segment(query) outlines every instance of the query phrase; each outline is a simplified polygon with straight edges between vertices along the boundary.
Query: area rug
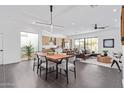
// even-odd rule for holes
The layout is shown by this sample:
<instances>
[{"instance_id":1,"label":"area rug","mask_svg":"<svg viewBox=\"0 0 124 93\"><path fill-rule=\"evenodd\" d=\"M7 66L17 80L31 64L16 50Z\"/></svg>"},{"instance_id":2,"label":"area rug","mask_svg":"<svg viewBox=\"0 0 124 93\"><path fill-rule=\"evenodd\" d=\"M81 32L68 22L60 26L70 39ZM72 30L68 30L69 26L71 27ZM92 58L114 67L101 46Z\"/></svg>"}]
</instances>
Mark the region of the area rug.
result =
<instances>
[{"instance_id":1,"label":"area rug","mask_svg":"<svg viewBox=\"0 0 124 93\"><path fill-rule=\"evenodd\" d=\"M88 59L84 60L80 59L77 59L81 61L79 62L87 63L91 64L98 65L106 67L118 69L116 64L113 65L113 67L111 67L111 63L106 63L98 62L96 58L90 58ZM122 67L122 63L119 63L120 67L121 69Z\"/></svg>"}]
</instances>

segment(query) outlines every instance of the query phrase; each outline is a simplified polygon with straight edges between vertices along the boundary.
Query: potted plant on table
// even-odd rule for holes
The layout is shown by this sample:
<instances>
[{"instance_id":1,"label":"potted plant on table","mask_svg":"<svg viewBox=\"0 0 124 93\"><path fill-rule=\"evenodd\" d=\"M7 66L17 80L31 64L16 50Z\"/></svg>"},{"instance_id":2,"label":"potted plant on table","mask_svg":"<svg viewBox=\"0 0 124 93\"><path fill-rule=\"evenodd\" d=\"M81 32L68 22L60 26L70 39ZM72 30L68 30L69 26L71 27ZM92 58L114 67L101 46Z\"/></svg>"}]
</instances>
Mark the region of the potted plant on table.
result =
<instances>
[{"instance_id":1,"label":"potted plant on table","mask_svg":"<svg viewBox=\"0 0 124 93\"><path fill-rule=\"evenodd\" d=\"M108 50L103 50L104 56L107 56L108 54Z\"/></svg>"},{"instance_id":2,"label":"potted plant on table","mask_svg":"<svg viewBox=\"0 0 124 93\"><path fill-rule=\"evenodd\" d=\"M49 55L54 55L54 51L51 49L46 53Z\"/></svg>"}]
</instances>

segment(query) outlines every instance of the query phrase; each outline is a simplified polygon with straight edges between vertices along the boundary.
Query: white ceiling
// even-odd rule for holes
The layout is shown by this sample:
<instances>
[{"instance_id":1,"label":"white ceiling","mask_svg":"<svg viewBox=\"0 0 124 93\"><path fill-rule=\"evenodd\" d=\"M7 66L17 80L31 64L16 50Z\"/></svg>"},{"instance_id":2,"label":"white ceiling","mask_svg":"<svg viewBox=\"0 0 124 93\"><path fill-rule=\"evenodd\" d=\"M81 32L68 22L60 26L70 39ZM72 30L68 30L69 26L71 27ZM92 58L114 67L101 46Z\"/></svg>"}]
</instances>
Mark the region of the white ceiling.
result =
<instances>
[{"instance_id":1,"label":"white ceiling","mask_svg":"<svg viewBox=\"0 0 124 93\"><path fill-rule=\"evenodd\" d=\"M108 6L99 6L92 8L91 6L87 5L57 5L53 6L53 23L57 25L61 25L64 26L64 29L58 28L53 28L53 32L52 33L67 35L73 35L93 31L93 24L97 24L100 26L109 26L109 28L115 28L119 27L120 21L120 12L121 6L112 5ZM1 10L0 16L6 18L5 20L9 21L10 20L17 23L20 22L23 24L31 25L33 27L39 27L41 30L46 31L50 31L50 27L49 26L33 24L34 21L40 21L46 23L50 23L50 15L49 6L47 5L35 6L37 5L28 6L28 5L26 6L0 6L0 12ZM113 12L113 9L116 9L116 12Z\"/></svg>"}]
</instances>

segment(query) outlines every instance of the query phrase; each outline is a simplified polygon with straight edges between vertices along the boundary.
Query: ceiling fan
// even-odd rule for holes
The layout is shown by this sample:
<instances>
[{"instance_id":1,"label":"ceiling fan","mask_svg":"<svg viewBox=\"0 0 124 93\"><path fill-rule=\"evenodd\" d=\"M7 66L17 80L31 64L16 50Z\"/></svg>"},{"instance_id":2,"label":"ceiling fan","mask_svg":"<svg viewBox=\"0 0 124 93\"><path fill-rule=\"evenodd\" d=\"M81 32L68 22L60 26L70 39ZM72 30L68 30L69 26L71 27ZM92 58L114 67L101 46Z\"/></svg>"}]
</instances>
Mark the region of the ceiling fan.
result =
<instances>
[{"instance_id":1,"label":"ceiling fan","mask_svg":"<svg viewBox=\"0 0 124 93\"><path fill-rule=\"evenodd\" d=\"M94 24L94 26L93 26L95 30L98 29L105 29L109 27L110 26L98 26L98 24Z\"/></svg>"},{"instance_id":2,"label":"ceiling fan","mask_svg":"<svg viewBox=\"0 0 124 93\"><path fill-rule=\"evenodd\" d=\"M53 27L64 28L64 26L60 26L60 25L53 24L53 7L54 6L50 5L50 15L51 19L50 17L50 23L45 23L38 21L34 22L38 24L46 25L50 26L52 30Z\"/></svg>"}]
</instances>

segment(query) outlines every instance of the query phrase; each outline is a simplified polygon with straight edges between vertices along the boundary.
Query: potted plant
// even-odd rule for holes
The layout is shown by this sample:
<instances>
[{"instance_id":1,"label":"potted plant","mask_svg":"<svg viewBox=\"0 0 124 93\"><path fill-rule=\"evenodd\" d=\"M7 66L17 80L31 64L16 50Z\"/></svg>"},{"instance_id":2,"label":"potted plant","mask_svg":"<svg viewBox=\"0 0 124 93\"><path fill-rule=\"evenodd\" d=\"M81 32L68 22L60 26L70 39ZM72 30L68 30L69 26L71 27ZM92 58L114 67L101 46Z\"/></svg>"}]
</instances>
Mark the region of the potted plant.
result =
<instances>
[{"instance_id":1,"label":"potted plant","mask_svg":"<svg viewBox=\"0 0 124 93\"><path fill-rule=\"evenodd\" d=\"M51 49L46 53L49 55L54 55L54 51Z\"/></svg>"},{"instance_id":2,"label":"potted plant","mask_svg":"<svg viewBox=\"0 0 124 93\"><path fill-rule=\"evenodd\" d=\"M22 46L22 51L23 55L22 53L23 57L27 57L28 59L29 60L30 60L34 51L34 49L32 45L30 44L28 45L27 45L23 47Z\"/></svg>"},{"instance_id":3,"label":"potted plant","mask_svg":"<svg viewBox=\"0 0 124 93\"><path fill-rule=\"evenodd\" d=\"M108 51L109 50L103 50L104 56L107 56L108 54L107 55Z\"/></svg>"}]
</instances>

